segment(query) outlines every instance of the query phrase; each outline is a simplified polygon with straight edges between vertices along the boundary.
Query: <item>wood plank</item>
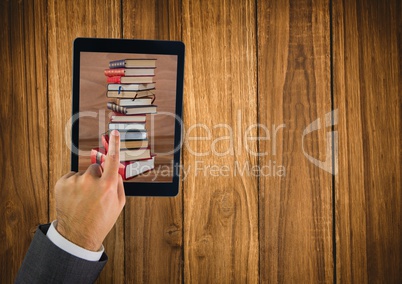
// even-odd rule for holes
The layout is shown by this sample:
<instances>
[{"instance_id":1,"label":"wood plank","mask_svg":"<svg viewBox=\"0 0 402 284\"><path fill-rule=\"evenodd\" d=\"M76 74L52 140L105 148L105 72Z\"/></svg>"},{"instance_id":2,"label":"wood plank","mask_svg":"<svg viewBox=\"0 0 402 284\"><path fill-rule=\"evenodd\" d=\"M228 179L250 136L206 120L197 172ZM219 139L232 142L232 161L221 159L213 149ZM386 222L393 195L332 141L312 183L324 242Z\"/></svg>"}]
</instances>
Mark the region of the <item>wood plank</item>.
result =
<instances>
[{"instance_id":1,"label":"wood plank","mask_svg":"<svg viewBox=\"0 0 402 284\"><path fill-rule=\"evenodd\" d=\"M56 182L61 176L70 171L70 155L67 143L70 136L64 133L65 126L71 115L72 81L72 54L73 40L77 37L108 37L119 38L121 34L121 8L119 0L108 1L104 0L66 1L49 1L48 5L49 39L49 63L48 67L49 73L49 132L50 154L50 198L51 220L55 219L55 205L53 189ZM104 244L110 260L98 279L98 283L124 282L124 216L121 216L105 240Z\"/></svg>"},{"instance_id":2,"label":"wood plank","mask_svg":"<svg viewBox=\"0 0 402 284\"><path fill-rule=\"evenodd\" d=\"M2 223L0 231L0 283L12 283L21 264L32 238L37 225L48 221L48 147L47 128L48 120L46 110L47 106L46 41L46 7L44 1L2 1L0 9L0 19L2 28L0 32L1 43L0 48L0 75L2 79L0 86L1 105L0 118L1 147L0 174L1 189L0 194L0 214L2 218Z\"/></svg>"},{"instance_id":3,"label":"wood plank","mask_svg":"<svg viewBox=\"0 0 402 284\"><path fill-rule=\"evenodd\" d=\"M185 168L188 174L184 182L184 236L185 240L184 261L184 279L186 283L258 283L258 208L257 178L250 169L257 166L258 157L251 154L257 151L256 128L250 127L257 122L257 96L255 15L256 11L255 1L183 1L183 39L186 45L185 89L185 102L184 106L186 135L187 140L184 154Z\"/></svg>"},{"instance_id":4,"label":"wood plank","mask_svg":"<svg viewBox=\"0 0 402 284\"><path fill-rule=\"evenodd\" d=\"M335 108L339 108L339 174L336 178L337 263L337 278L340 283L400 283L402 279L402 207L401 152L402 113L401 104L402 77L401 68L402 45L401 30L402 7L400 1L341 1L335 0L333 5L334 95Z\"/></svg>"},{"instance_id":5,"label":"wood plank","mask_svg":"<svg viewBox=\"0 0 402 284\"><path fill-rule=\"evenodd\" d=\"M182 256L183 252L182 239L183 222L182 199L182 187L175 198L151 198L147 197L137 198L128 198L125 208L125 267L127 283L182 283L183 265ZM127 38L148 39L181 40L181 5L179 0L170 1L148 0L142 1L123 1L123 36Z\"/></svg>"},{"instance_id":6,"label":"wood plank","mask_svg":"<svg viewBox=\"0 0 402 284\"><path fill-rule=\"evenodd\" d=\"M260 280L264 283L321 283L333 281L332 210L332 168L330 160L326 171L316 166L306 158L306 154L322 161L333 158L330 151L326 154L327 146L331 147L331 139L327 139L326 133L331 130L325 123L325 114L331 111L330 75L329 2L324 0L281 1L258 1L258 100L259 122L270 130L268 139L259 141L260 159L260 167L272 165L270 175L260 175L259 209L260 239ZM320 117L321 128L306 135L306 128ZM260 137L267 136L261 127Z\"/></svg>"}]
</instances>

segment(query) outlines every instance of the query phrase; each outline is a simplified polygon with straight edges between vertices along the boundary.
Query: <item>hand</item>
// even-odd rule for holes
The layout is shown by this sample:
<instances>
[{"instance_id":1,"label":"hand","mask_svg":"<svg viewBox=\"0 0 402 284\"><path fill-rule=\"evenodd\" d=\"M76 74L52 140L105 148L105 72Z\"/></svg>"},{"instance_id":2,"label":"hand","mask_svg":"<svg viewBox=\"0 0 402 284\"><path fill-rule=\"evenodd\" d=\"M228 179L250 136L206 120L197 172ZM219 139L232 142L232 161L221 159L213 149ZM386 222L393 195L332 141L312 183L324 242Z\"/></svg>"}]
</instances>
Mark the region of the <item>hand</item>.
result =
<instances>
[{"instance_id":1,"label":"hand","mask_svg":"<svg viewBox=\"0 0 402 284\"><path fill-rule=\"evenodd\" d=\"M85 172L81 173L70 172L64 176L56 183L55 188L57 222L56 229L65 238L79 246L92 251L98 251L107 235L114 225L126 202L122 178L118 173L120 161L120 142L119 131L112 131L109 143L109 148L103 168L97 164L92 164Z\"/></svg>"}]
</instances>

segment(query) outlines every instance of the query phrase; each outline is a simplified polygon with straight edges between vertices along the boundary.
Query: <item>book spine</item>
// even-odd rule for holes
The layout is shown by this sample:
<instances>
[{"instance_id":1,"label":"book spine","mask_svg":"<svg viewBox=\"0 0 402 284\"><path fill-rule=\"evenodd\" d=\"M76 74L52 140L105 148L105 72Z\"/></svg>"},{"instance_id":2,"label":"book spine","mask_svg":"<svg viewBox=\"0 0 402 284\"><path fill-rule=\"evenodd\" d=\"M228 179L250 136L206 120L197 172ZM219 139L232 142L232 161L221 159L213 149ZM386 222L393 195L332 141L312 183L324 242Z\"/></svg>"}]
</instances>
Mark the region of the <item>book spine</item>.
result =
<instances>
[{"instance_id":1,"label":"book spine","mask_svg":"<svg viewBox=\"0 0 402 284\"><path fill-rule=\"evenodd\" d=\"M107 135L102 135L101 138L103 147L104 147L107 153L108 150L108 146L109 136Z\"/></svg>"},{"instance_id":2,"label":"book spine","mask_svg":"<svg viewBox=\"0 0 402 284\"><path fill-rule=\"evenodd\" d=\"M112 130L124 131L141 130L145 130L145 123L133 122L129 123L109 123L109 131Z\"/></svg>"},{"instance_id":3,"label":"book spine","mask_svg":"<svg viewBox=\"0 0 402 284\"><path fill-rule=\"evenodd\" d=\"M121 77L123 76L107 76L107 83L115 83L120 84L121 82Z\"/></svg>"},{"instance_id":4,"label":"book spine","mask_svg":"<svg viewBox=\"0 0 402 284\"><path fill-rule=\"evenodd\" d=\"M109 68L111 69L120 68L124 68L125 66L125 61L124 59L122 60L117 60L109 62Z\"/></svg>"},{"instance_id":5,"label":"book spine","mask_svg":"<svg viewBox=\"0 0 402 284\"><path fill-rule=\"evenodd\" d=\"M110 77L115 76L124 76L125 74L125 69L123 68L116 68L114 69L108 69L104 70L105 77L106 76Z\"/></svg>"},{"instance_id":6,"label":"book spine","mask_svg":"<svg viewBox=\"0 0 402 284\"><path fill-rule=\"evenodd\" d=\"M91 152L91 157L90 155L91 160L91 164L97 163L99 164L103 164L101 163L105 161L102 161L101 157L98 156L98 152L100 154L102 154L95 149L92 149Z\"/></svg>"},{"instance_id":7,"label":"book spine","mask_svg":"<svg viewBox=\"0 0 402 284\"><path fill-rule=\"evenodd\" d=\"M111 102L108 102L107 104L107 108L115 112L122 113L122 114L126 114L127 112L127 108L125 107L119 106Z\"/></svg>"}]
</instances>

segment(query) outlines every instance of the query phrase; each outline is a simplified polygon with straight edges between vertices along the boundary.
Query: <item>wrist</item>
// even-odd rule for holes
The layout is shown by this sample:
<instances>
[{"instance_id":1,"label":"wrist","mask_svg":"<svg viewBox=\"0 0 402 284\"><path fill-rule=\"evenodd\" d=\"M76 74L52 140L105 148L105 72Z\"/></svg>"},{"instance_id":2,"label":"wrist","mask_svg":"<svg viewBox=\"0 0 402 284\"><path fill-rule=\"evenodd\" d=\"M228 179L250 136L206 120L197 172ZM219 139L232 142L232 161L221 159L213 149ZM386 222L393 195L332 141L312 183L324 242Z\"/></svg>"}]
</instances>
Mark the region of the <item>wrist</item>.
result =
<instances>
[{"instance_id":1,"label":"wrist","mask_svg":"<svg viewBox=\"0 0 402 284\"><path fill-rule=\"evenodd\" d=\"M63 236L64 238L77 245L87 250L96 252L97 251L102 247L102 242L98 242L92 237L85 236L80 230L76 230L67 225L66 223L61 220L57 220L55 223L55 228L59 234Z\"/></svg>"}]
</instances>

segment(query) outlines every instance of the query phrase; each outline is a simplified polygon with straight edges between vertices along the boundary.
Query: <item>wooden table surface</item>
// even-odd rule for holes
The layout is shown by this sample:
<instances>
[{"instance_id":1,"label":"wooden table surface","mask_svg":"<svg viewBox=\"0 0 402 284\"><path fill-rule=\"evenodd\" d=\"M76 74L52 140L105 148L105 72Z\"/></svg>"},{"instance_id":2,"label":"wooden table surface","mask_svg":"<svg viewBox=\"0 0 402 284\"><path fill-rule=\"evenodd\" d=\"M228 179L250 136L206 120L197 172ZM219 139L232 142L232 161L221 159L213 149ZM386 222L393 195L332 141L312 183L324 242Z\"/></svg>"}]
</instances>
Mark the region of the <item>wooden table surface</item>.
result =
<instances>
[{"instance_id":1,"label":"wooden table surface","mask_svg":"<svg viewBox=\"0 0 402 284\"><path fill-rule=\"evenodd\" d=\"M402 84L402 1L341 0L253 1L149 0L145 1L111 0L60 1L22 0L0 2L0 78L1 110L0 115L1 165L0 178L0 283L12 283L38 224L52 221L55 217L54 183L69 170L70 158L64 131L71 114L72 58L72 43L75 37L100 37L181 40L186 44L184 104L186 139L181 162L189 174L181 182L179 195L174 198L129 198L123 212L104 243L110 259L97 282L104 283L402 283L402 199L401 160L402 112L401 96Z\"/></svg>"}]
</instances>

